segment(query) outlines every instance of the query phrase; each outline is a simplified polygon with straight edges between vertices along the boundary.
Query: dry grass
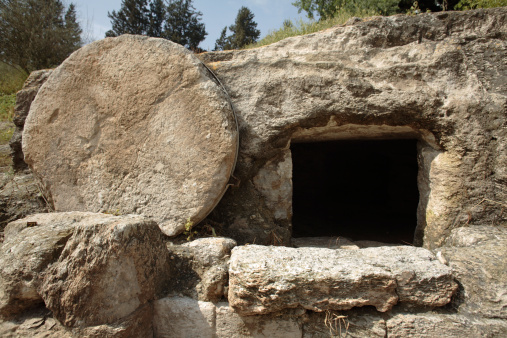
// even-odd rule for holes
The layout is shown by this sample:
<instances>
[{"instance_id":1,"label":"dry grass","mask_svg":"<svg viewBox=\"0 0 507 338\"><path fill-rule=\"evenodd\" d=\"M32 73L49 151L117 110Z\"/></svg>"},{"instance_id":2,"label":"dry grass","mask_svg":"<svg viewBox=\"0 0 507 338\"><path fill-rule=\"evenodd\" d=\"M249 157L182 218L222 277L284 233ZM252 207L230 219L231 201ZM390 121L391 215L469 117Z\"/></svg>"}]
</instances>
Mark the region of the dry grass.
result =
<instances>
[{"instance_id":1,"label":"dry grass","mask_svg":"<svg viewBox=\"0 0 507 338\"><path fill-rule=\"evenodd\" d=\"M343 24L353 17L359 17L361 18L375 16L379 14L372 10L358 10L353 13L345 11L339 12L336 17L330 19L315 21L317 20L304 21L302 18L295 22L288 20L285 21L282 28L271 32L261 40L254 44L246 46L245 49L255 48L274 43L289 37L310 34L330 28L334 26Z\"/></svg>"},{"instance_id":2,"label":"dry grass","mask_svg":"<svg viewBox=\"0 0 507 338\"><path fill-rule=\"evenodd\" d=\"M325 320L324 324L328 329L331 337L346 337L348 332L349 326L349 322L346 320L347 316L340 315L328 310L326 312Z\"/></svg>"}]
</instances>

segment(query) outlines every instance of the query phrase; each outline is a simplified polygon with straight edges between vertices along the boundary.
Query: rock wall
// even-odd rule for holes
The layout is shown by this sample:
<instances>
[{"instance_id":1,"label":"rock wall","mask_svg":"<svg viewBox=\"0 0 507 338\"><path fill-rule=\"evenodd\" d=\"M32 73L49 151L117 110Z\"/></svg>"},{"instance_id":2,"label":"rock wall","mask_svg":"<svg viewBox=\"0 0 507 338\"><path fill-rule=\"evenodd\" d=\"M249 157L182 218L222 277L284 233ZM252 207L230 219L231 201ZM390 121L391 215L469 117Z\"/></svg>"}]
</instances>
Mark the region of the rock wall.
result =
<instances>
[{"instance_id":1,"label":"rock wall","mask_svg":"<svg viewBox=\"0 0 507 338\"><path fill-rule=\"evenodd\" d=\"M415 244L431 248L441 246L452 229L469 224L503 224L507 216L495 202L505 201L507 196L507 114L507 66L504 61L507 57L507 8L499 9L371 18L350 20L347 24L318 33L290 38L258 49L200 54L201 58L226 87L237 112L241 135L241 147L235 176L241 180L240 187L229 190L211 217L227 226L227 234L243 243L273 243L273 233L288 245L291 231L291 164L290 143L299 141L339 139L411 137L419 140L419 185L420 198Z\"/></svg>"},{"instance_id":2,"label":"rock wall","mask_svg":"<svg viewBox=\"0 0 507 338\"><path fill-rule=\"evenodd\" d=\"M237 246L233 240L225 238L203 238L184 244L164 243L162 232L153 221L134 215L119 216L79 212L36 214L9 224L5 233L6 237L0 253L0 333L8 338L39 334L44 336L135 337L434 337L501 337L507 334L505 263L507 232L505 227L478 226L453 230L445 246L433 253L426 249L406 246L383 246L360 249L352 244L339 249L311 247L293 248L255 245Z\"/></svg>"}]
</instances>

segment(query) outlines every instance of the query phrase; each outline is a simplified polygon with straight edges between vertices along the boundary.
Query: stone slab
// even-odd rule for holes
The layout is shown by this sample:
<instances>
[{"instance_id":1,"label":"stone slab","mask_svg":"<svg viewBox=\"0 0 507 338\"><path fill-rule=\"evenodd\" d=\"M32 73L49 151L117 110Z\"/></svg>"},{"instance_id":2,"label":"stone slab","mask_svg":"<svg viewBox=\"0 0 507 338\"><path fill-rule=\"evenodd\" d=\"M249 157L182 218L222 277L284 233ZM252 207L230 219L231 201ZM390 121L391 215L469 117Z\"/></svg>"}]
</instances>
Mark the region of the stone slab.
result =
<instances>
[{"instance_id":1,"label":"stone slab","mask_svg":"<svg viewBox=\"0 0 507 338\"><path fill-rule=\"evenodd\" d=\"M211 74L193 54L181 46L164 39L150 38L142 36L124 35L116 38L109 38L89 44L74 53L57 68L41 88L32 104L25 125L22 144L26 162L43 182L53 198L55 211L70 211L113 212L123 214L134 213L154 218L166 235L172 236L181 233L187 220L197 223L210 212L222 196L235 165L238 143L238 136L235 118L227 95Z\"/></svg>"},{"instance_id":2,"label":"stone slab","mask_svg":"<svg viewBox=\"0 0 507 338\"><path fill-rule=\"evenodd\" d=\"M344 310L373 304L381 313L387 311L400 301L421 306L441 306L447 304L457 289L450 268L440 263L434 255L426 249L413 247L383 247L353 250L336 250L317 248L297 248L250 245L233 248L229 268L229 288L228 299L232 307L241 315L252 315L276 312L288 308L302 307L311 311Z\"/></svg>"}]
</instances>

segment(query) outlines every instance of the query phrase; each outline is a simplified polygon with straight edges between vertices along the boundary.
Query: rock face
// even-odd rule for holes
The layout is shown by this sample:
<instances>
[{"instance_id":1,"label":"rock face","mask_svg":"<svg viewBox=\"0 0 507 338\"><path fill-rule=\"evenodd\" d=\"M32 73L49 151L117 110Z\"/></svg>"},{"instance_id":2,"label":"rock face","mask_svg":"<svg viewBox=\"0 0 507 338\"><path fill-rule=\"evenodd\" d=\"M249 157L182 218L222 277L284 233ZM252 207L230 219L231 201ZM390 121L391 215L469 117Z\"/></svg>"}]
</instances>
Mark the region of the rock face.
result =
<instances>
[{"instance_id":1,"label":"rock face","mask_svg":"<svg viewBox=\"0 0 507 338\"><path fill-rule=\"evenodd\" d=\"M10 141L11 153L13 161L13 168L15 173L28 168L27 164L24 161L24 155L22 151L22 134L26 118L28 114L32 103L41 86L43 85L51 74L53 70L39 70L31 73L27 80L25 82L22 89L16 94L16 105L15 105L13 121L16 127L15 131Z\"/></svg>"},{"instance_id":2,"label":"rock face","mask_svg":"<svg viewBox=\"0 0 507 338\"><path fill-rule=\"evenodd\" d=\"M223 195L235 164L238 142L237 128L232 108L225 93L210 73L191 52L178 45L163 39L124 35L92 43L72 54L61 66L54 70L32 104L23 133L23 150L26 162L44 183L53 198L55 211L80 211L134 213L151 217L158 222L165 234L171 236L182 232L188 219L196 223L203 219Z\"/></svg>"},{"instance_id":3,"label":"rock face","mask_svg":"<svg viewBox=\"0 0 507 338\"><path fill-rule=\"evenodd\" d=\"M63 324L70 326L88 326L112 323L129 315L155 298L156 294L161 291L167 254L157 224L138 216L108 217L100 216L83 220L75 228L73 234L67 242L58 260L47 270L41 288L41 292L47 306Z\"/></svg>"},{"instance_id":4,"label":"rock face","mask_svg":"<svg viewBox=\"0 0 507 338\"><path fill-rule=\"evenodd\" d=\"M161 299L155 302L154 325L155 337L213 337L215 329L215 323L216 309L214 303L198 301L190 298L177 297Z\"/></svg>"},{"instance_id":5,"label":"rock face","mask_svg":"<svg viewBox=\"0 0 507 338\"><path fill-rule=\"evenodd\" d=\"M290 245L291 213L290 198L292 161L290 143L337 140L412 138L418 140L419 178L419 204L415 244L431 248L443 245L452 228L470 224L505 222L507 215L498 204L486 201L476 207L484 198L494 201L505 201L507 194L507 136L505 107L507 100L507 66L503 60L507 59L507 7L495 9L370 18L331 28L323 32L290 38L258 49L207 53L198 56L210 67L227 89L237 112L241 133L241 147L235 176L241 180L240 186L227 192L211 218L228 226L228 235L240 243L273 244L273 232L286 245Z\"/></svg>"},{"instance_id":6,"label":"rock face","mask_svg":"<svg viewBox=\"0 0 507 338\"><path fill-rule=\"evenodd\" d=\"M43 302L58 320L67 327L74 327L90 336L105 336L100 333L108 332L106 336L126 336L135 331L143 336L151 331L152 308L149 303L161 292L167 281L167 251L158 226L152 221L136 215L117 216L82 212L38 214L10 223L5 230L5 242L2 247L1 284L1 312L3 316L9 316Z\"/></svg>"},{"instance_id":7,"label":"rock face","mask_svg":"<svg viewBox=\"0 0 507 338\"><path fill-rule=\"evenodd\" d=\"M356 338L371 337L383 338L387 336L386 322L382 316L375 312L363 309L357 309L352 311L340 312L328 311L324 313L307 313L305 316L303 338L352 337Z\"/></svg>"},{"instance_id":8,"label":"rock face","mask_svg":"<svg viewBox=\"0 0 507 338\"><path fill-rule=\"evenodd\" d=\"M50 214L38 214L10 223L5 230L5 240L1 248L0 281L0 313L4 316L11 316L44 302L39 292L42 281L42 276L49 264L55 261L73 232L75 223L88 216L87 214L80 214L70 215L65 213L56 215ZM35 222L36 226L28 227L29 222Z\"/></svg>"},{"instance_id":9,"label":"rock face","mask_svg":"<svg viewBox=\"0 0 507 338\"><path fill-rule=\"evenodd\" d=\"M422 306L437 307L449 303L458 286L453 280L450 268L440 263L435 256L425 249L412 247L384 247L355 250L333 250L329 249L272 247L251 245L233 248L229 270L229 292L228 299L232 307L242 315L264 314L300 306L306 309L315 311L334 310L344 310L367 305L374 305L378 311L385 312L399 302Z\"/></svg>"},{"instance_id":10,"label":"rock face","mask_svg":"<svg viewBox=\"0 0 507 338\"><path fill-rule=\"evenodd\" d=\"M447 260L462 288L455 305L461 313L476 316L507 319L507 271L506 267L507 247L507 227L476 226L468 228L461 228L453 230L445 247L439 249L443 258Z\"/></svg>"},{"instance_id":11,"label":"rock face","mask_svg":"<svg viewBox=\"0 0 507 338\"><path fill-rule=\"evenodd\" d=\"M407 337L443 337L447 338L462 337L502 337L507 335L507 324L505 321L486 319L482 319L465 316L453 315L417 314L397 314L387 321L388 337L402 338Z\"/></svg>"},{"instance_id":12,"label":"rock face","mask_svg":"<svg viewBox=\"0 0 507 338\"><path fill-rule=\"evenodd\" d=\"M179 245L168 245L168 249L170 257L172 270L171 274L172 278L169 286L167 289L169 293L182 294L203 301L208 301L219 302L226 294L226 287L228 284L228 263L232 248L236 246L236 241L226 238L203 238Z\"/></svg>"},{"instance_id":13,"label":"rock face","mask_svg":"<svg viewBox=\"0 0 507 338\"><path fill-rule=\"evenodd\" d=\"M50 206L44 199L46 198L41 192L42 190L38 180L34 178L33 174L29 173L19 173L15 175L0 174L0 231L3 231L4 227L10 222L23 218L35 213L42 213L51 211Z\"/></svg>"}]
</instances>

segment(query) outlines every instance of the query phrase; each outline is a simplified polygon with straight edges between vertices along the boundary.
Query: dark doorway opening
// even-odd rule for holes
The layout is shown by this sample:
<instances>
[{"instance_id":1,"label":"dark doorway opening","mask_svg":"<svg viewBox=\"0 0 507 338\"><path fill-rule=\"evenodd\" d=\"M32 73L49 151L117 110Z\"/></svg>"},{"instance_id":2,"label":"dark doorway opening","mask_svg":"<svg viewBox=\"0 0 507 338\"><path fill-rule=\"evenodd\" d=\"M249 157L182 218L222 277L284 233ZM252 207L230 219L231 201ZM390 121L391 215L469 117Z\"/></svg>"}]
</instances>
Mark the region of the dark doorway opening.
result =
<instances>
[{"instance_id":1,"label":"dark doorway opening","mask_svg":"<svg viewBox=\"0 0 507 338\"><path fill-rule=\"evenodd\" d=\"M334 236L347 237L353 240L370 240L388 243L411 244L417 223L416 213L419 197L417 182L417 140L347 140L305 143L293 143L291 147L293 166L293 237L307 237Z\"/></svg>"}]
</instances>

